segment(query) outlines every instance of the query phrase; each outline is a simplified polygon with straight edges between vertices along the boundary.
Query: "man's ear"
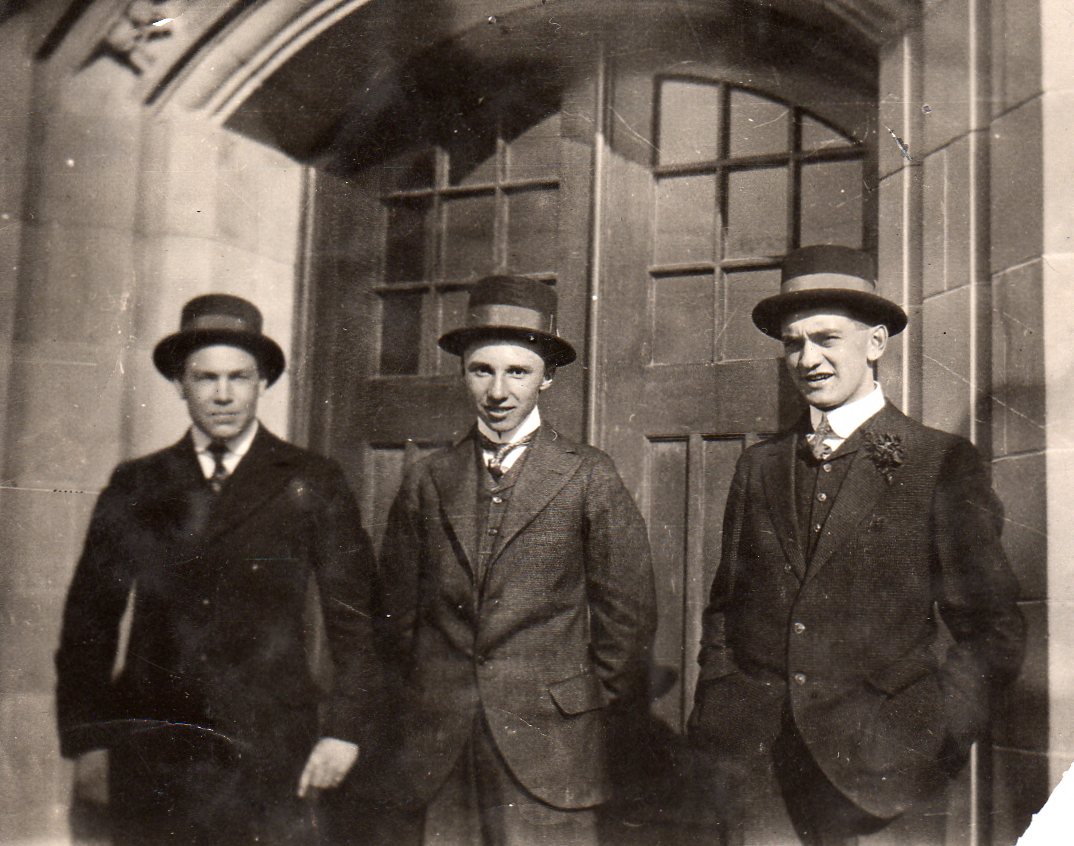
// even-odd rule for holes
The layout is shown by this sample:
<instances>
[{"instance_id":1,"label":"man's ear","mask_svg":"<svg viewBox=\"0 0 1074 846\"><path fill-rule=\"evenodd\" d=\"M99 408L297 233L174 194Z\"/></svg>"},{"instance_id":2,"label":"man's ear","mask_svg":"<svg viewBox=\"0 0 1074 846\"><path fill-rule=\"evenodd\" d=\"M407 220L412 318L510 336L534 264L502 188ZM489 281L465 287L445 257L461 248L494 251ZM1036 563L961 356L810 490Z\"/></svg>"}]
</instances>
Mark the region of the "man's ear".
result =
<instances>
[{"instance_id":1,"label":"man's ear","mask_svg":"<svg viewBox=\"0 0 1074 846\"><path fill-rule=\"evenodd\" d=\"M550 387L554 378L556 371L555 366L550 365L546 365L543 378L539 390L543 391Z\"/></svg>"},{"instance_id":2,"label":"man's ear","mask_svg":"<svg viewBox=\"0 0 1074 846\"><path fill-rule=\"evenodd\" d=\"M171 380L176 389L179 396L184 402L187 398L182 380L178 378L175 378Z\"/></svg>"},{"instance_id":3,"label":"man's ear","mask_svg":"<svg viewBox=\"0 0 1074 846\"><path fill-rule=\"evenodd\" d=\"M874 363L880 359L885 351L889 336L888 328L884 323L870 328L870 334L867 347L867 359L870 364Z\"/></svg>"}]
</instances>

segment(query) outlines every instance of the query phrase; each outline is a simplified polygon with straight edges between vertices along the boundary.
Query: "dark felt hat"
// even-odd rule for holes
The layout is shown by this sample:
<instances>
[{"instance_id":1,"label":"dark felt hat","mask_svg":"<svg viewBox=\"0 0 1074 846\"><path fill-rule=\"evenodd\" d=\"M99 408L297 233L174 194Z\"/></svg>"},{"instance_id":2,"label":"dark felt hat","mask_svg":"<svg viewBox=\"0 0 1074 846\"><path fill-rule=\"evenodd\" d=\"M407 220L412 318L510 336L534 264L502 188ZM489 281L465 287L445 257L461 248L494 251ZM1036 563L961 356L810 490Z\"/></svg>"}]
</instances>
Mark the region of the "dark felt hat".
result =
<instances>
[{"instance_id":1,"label":"dark felt hat","mask_svg":"<svg viewBox=\"0 0 1074 846\"><path fill-rule=\"evenodd\" d=\"M540 281L524 277L500 275L481 278L471 289L464 324L440 337L438 342L441 348L460 357L468 345L479 340L502 338L525 341L537 345L545 362L556 367L569 364L577 358L574 348L556 333L557 294L552 287Z\"/></svg>"},{"instance_id":2,"label":"dark felt hat","mask_svg":"<svg viewBox=\"0 0 1074 846\"><path fill-rule=\"evenodd\" d=\"M261 374L270 386L278 379L285 367L285 356L278 344L262 333L262 315L255 305L242 298L226 294L208 294L191 299L182 310L179 332L168 336L158 343L153 353L153 361L158 370L169 379L180 379L187 358L191 352L209 345L224 344L239 347L248 351L258 360Z\"/></svg>"},{"instance_id":3,"label":"dark felt hat","mask_svg":"<svg viewBox=\"0 0 1074 846\"><path fill-rule=\"evenodd\" d=\"M753 322L764 333L777 339L781 338L781 321L789 312L828 306L843 307L866 322L886 325L891 335L899 334L907 325L907 316L900 306L876 293L876 270L872 256L860 250L838 246L808 246L789 252L782 262L780 293L758 302L752 313Z\"/></svg>"}]
</instances>

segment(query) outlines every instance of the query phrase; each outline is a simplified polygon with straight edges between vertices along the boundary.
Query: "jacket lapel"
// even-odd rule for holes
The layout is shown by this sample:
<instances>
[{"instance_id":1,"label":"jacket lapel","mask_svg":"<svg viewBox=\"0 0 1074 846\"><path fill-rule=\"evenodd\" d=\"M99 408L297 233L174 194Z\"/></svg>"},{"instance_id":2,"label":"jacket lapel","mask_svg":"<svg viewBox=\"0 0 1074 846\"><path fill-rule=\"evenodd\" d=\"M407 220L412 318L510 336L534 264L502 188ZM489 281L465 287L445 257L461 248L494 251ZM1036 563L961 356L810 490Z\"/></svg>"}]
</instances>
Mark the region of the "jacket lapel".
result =
<instances>
[{"instance_id":1,"label":"jacket lapel","mask_svg":"<svg viewBox=\"0 0 1074 846\"><path fill-rule=\"evenodd\" d=\"M473 575L475 568L476 552L475 548L477 525L477 489L476 460L474 442L474 429L457 443L450 449L445 459L434 466L432 476L440 498L441 506L465 560L465 564Z\"/></svg>"},{"instance_id":2,"label":"jacket lapel","mask_svg":"<svg viewBox=\"0 0 1074 846\"><path fill-rule=\"evenodd\" d=\"M582 457L545 423L541 428L511 495L504 518L498 540L490 558L489 569L504 549L548 504L563 487L582 462Z\"/></svg>"},{"instance_id":3,"label":"jacket lapel","mask_svg":"<svg viewBox=\"0 0 1074 846\"><path fill-rule=\"evenodd\" d=\"M295 474L298 467L297 452L287 448L286 444L266 430L262 424L249 450L228 479L214 505L207 534L209 538L215 537L229 530L257 511L264 503L276 495Z\"/></svg>"},{"instance_id":4,"label":"jacket lapel","mask_svg":"<svg viewBox=\"0 0 1074 846\"><path fill-rule=\"evenodd\" d=\"M867 515L874 510L878 501L888 488L888 483L871 460L866 449L861 447L862 433L868 429L900 429L898 415L890 405L886 405L872 420L868 421L852 435L847 444L851 448L857 447L846 475L828 517L809 564L807 580L811 580L830 559L833 553L838 549L856 532L857 528Z\"/></svg>"},{"instance_id":5,"label":"jacket lapel","mask_svg":"<svg viewBox=\"0 0 1074 846\"><path fill-rule=\"evenodd\" d=\"M763 466L762 481L771 518L776 529L778 538L785 555L799 580L804 579L806 572L806 562L798 532L794 472L796 457L797 429L775 445Z\"/></svg>"}]
</instances>

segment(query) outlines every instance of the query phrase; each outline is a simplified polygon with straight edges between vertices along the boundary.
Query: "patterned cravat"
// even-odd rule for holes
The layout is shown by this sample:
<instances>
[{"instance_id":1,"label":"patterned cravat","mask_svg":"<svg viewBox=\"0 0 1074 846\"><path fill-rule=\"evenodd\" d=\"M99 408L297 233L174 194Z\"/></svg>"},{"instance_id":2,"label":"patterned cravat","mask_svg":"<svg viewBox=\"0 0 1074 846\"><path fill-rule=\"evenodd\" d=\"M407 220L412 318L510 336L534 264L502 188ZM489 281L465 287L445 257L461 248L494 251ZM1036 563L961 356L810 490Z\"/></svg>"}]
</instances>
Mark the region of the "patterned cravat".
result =
<instances>
[{"instance_id":1,"label":"patterned cravat","mask_svg":"<svg viewBox=\"0 0 1074 846\"><path fill-rule=\"evenodd\" d=\"M220 494L224 484L229 474L223 460L224 456L228 451L228 447L225 443L218 441L213 441L208 445L207 450L212 457L214 462L214 467L212 475L208 479L210 487L215 494Z\"/></svg>"},{"instance_id":2,"label":"patterned cravat","mask_svg":"<svg viewBox=\"0 0 1074 846\"><path fill-rule=\"evenodd\" d=\"M833 430L826 414L822 414L821 420L814 432L805 438L815 459L819 461L824 460L830 457L832 453L832 448L824 443L825 439L834 434Z\"/></svg>"},{"instance_id":3,"label":"patterned cravat","mask_svg":"<svg viewBox=\"0 0 1074 846\"><path fill-rule=\"evenodd\" d=\"M536 437L537 429L522 438L515 441L504 443L492 441L482 433L478 433L479 443L484 453L491 453L486 465L489 472L495 481L499 481L507 471L503 468L502 463L515 448L529 446Z\"/></svg>"}]
</instances>

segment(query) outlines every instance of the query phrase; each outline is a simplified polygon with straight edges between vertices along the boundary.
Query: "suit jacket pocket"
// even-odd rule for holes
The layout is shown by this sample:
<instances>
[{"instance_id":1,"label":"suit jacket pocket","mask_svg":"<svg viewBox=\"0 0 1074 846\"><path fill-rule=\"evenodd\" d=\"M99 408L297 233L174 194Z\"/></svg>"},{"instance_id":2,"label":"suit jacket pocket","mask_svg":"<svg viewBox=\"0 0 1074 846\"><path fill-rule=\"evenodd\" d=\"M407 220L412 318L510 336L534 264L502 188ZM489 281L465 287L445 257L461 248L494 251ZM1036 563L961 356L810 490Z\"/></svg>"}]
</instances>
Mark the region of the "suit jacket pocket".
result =
<instances>
[{"instance_id":1,"label":"suit jacket pocket","mask_svg":"<svg viewBox=\"0 0 1074 846\"><path fill-rule=\"evenodd\" d=\"M914 659L897 660L867 678L867 683L876 690L889 696L893 696L925 677L936 672L935 664L923 659Z\"/></svg>"},{"instance_id":2,"label":"suit jacket pocket","mask_svg":"<svg viewBox=\"0 0 1074 846\"><path fill-rule=\"evenodd\" d=\"M934 763L946 732L941 694L935 670L924 661L907 661L894 664L867 680L872 691L873 705L866 705L867 716L863 724L858 751L859 762L868 772L883 773L894 771L911 772Z\"/></svg>"},{"instance_id":3,"label":"suit jacket pocket","mask_svg":"<svg viewBox=\"0 0 1074 846\"><path fill-rule=\"evenodd\" d=\"M587 671L549 685L548 689L552 699L562 714L566 716L573 716L604 707L608 704L608 699L600 680L595 674Z\"/></svg>"}]
</instances>

